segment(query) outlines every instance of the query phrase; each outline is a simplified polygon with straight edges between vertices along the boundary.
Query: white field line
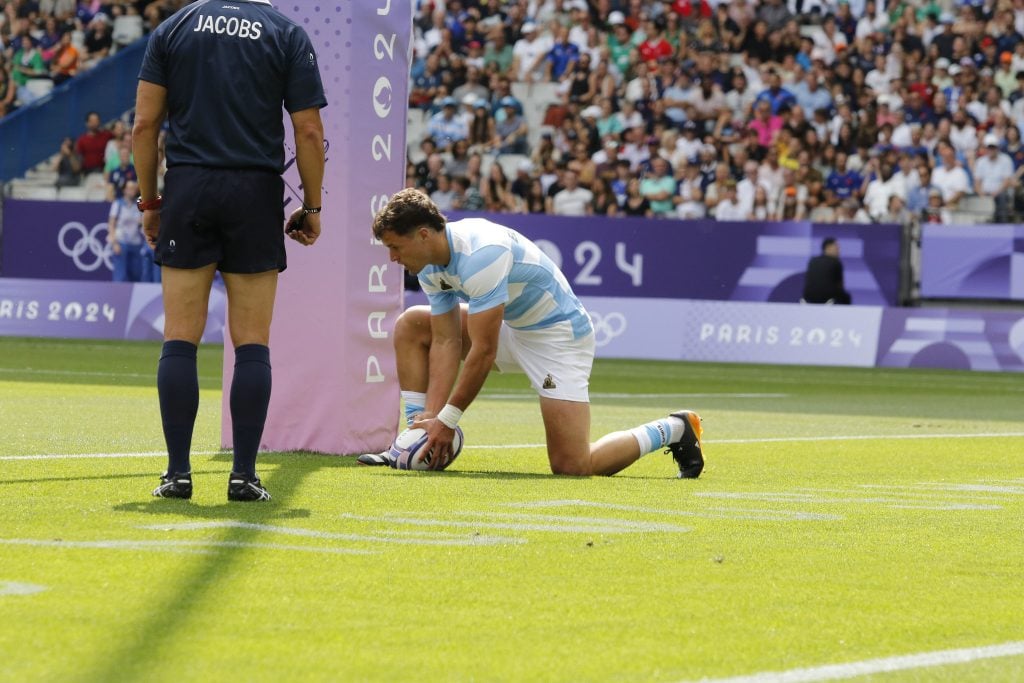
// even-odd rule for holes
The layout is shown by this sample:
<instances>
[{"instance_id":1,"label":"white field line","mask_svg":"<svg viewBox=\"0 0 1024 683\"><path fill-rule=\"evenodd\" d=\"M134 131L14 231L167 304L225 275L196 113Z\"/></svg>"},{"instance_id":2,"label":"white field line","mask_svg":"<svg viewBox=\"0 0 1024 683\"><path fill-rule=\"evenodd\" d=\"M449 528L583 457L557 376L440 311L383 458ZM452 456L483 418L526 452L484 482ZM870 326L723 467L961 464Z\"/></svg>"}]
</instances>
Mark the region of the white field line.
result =
<instances>
[{"instance_id":1,"label":"white field line","mask_svg":"<svg viewBox=\"0 0 1024 683\"><path fill-rule=\"evenodd\" d=\"M626 393L604 392L593 392L588 395L594 399L624 399L635 398L639 399L686 398L712 399L714 398L765 399L788 398L791 394L783 393L752 393L748 392L730 393L693 393L689 392L671 393ZM534 398L538 395L533 392L513 392L489 393L480 393L478 398L483 399L504 400L526 398Z\"/></svg>"},{"instance_id":2,"label":"white field line","mask_svg":"<svg viewBox=\"0 0 1024 683\"><path fill-rule=\"evenodd\" d=\"M24 368L0 368L0 373L54 376L89 377L114 378L130 378L137 379L142 378L155 379L156 375L155 371L150 373L109 372L98 371L59 370ZM199 375L199 381L221 381L221 375Z\"/></svg>"},{"instance_id":3,"label":"white field line","mask_svg":"<svg viewBox=\"0 0 1024 683\"><path fill-rule=\"evenodd\" d=\"M931 667L954 665L995 658L1024 655L1024 641L1015 641L997 645L937 651L875 659L774 672L765 672L727 678L701 679L701 683L805 683L840 680L863 676Z\"/></svg>"},{"instance_id":4,"label":"white field line","mask_svg":"<svg viewBox=\"0 0 1024 683\"><path fill-rule=\"evenodd\" d=\"M703 444L748 444L802 442L828 442L882 440L949 439L1012 438L1024 437L1024 431L1016 432L945 434L940 433L926 434L843 435L796 437L759 437L749 438L704 440ZM126 453L54 454L19 455L0 456L0 461L69 459L94 459L167 456L164 451L152 451L148 452ZM545 443L535 443L476 445L465 445L466 450L498 450L536 448L545 448ZM194 451L191 455L216 455L229 453L227 451Z\"/></svg>"}]
</instances>

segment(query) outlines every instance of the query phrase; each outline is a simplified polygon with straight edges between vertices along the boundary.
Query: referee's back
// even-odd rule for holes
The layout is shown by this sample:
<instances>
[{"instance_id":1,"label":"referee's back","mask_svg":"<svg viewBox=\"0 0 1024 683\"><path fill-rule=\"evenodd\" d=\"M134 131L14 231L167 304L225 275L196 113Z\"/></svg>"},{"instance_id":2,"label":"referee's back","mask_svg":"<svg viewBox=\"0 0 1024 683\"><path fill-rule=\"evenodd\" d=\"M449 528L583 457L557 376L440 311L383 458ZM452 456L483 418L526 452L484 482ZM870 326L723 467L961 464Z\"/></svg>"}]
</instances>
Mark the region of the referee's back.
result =
<instances>
[{"instance_id":1,"label":"referee's back","mask_svg":"<svg viewBox=\"0 0 1024 683\"><path fill-rule=\"evenodd\" d=\"M166 153L168 167L186 164L220 168L263 169L281 174L284 167L284 131L282 105L289 113L326 105L314 50L305 32L264 0L200 0L175 13L152 33L139 78L167 88L168 126Z\"/></svg>"}]
</instances>

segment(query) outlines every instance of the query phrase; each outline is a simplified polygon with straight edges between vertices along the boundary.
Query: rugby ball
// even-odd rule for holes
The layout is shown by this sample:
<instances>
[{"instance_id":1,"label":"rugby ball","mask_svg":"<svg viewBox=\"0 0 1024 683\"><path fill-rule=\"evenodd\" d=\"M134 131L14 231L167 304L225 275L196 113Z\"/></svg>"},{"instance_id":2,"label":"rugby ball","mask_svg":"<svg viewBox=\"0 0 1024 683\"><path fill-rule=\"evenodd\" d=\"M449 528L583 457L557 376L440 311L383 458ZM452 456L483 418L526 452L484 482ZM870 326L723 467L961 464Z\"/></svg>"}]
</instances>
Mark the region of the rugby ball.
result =
<instances>
[{"instance_id":1,"label":"rugby ball","mask_svg":"<svg viewBox=\"0 0 1024 683\"><path fill-rule=\"evenodd\" d=\"M409 428L400 433L396 438L390 449L390 458L393 468L407 470L429 470L429 452L422 462L419 458L420 451L427 441L426 431L421 428ZM454 439L452 443L453 453L448 462L442 470L451 464L463 449L463 433L460 427L456 426Z\"/></svg>"}]
</instances>

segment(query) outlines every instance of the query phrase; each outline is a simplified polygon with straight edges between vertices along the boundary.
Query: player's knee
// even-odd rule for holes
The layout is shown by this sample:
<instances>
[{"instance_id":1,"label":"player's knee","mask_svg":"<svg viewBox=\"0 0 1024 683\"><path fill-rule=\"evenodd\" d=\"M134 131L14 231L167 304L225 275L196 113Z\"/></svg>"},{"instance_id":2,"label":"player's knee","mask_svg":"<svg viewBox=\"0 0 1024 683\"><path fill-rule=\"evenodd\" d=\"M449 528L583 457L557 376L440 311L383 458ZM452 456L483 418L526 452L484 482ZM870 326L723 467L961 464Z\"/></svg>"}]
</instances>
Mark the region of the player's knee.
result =
<instances>
[{"instance_id":1,"label":"player's knee","mask_svg":"<svg viewBox=\"0 0 1024 683\"><path fill-rule=\"evenodd\" d=\"M571 476L591 476L592 474L590 463L584 461L568 459L562 460L552 458L550 461L551 472L556 475Z\"/></svg>"},{"instance_id":2,"label":"player's knee","mask_svg":"<svg viewBox=\"0 0 1024 683\"><path fill-rule=\"evenodd\" d=\"M394 336L396 344L412 342L429 342L431 333L430 324L430 310L428 306L413 306L403 312L396 322Z\"/></svg>"}]
</instances>

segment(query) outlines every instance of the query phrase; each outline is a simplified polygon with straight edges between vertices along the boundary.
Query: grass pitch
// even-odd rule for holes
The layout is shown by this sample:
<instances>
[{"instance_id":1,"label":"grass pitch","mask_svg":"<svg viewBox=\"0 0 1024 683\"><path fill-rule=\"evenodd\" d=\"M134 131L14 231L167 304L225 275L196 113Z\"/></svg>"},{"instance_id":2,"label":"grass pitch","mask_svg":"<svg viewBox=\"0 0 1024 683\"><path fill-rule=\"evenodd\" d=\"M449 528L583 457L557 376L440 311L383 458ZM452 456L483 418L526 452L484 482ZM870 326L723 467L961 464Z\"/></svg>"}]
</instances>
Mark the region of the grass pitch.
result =
<instances>
[{"instance_id":1,"label":"grass pitch","mask_svg":"<svg viewBox=\"0 0 1024 683\"><path fill-rule=\"evenodd\" d=\"M876 681L1024 681L1024 379L1018 375L598 361L592 383L594 437L690 406L704 417L707 468L699 481L676 481L670 456L655 453L614 478L560 478L548 474L537 404L521 377L494 376L463 421L468 447L448 473L421 473L357 467L353 459L296 453L263 454L258 469L275 500L265 505L227 504L225 494L230 455L219 452L220 348L200 349L201 405L194 443L195 497L190 503L149 497L164 463L155 388L156 344L0 339L0 679L14 681L687 681L736 677L752 682L858 679Z\"/></svg>"}]
</instances>

